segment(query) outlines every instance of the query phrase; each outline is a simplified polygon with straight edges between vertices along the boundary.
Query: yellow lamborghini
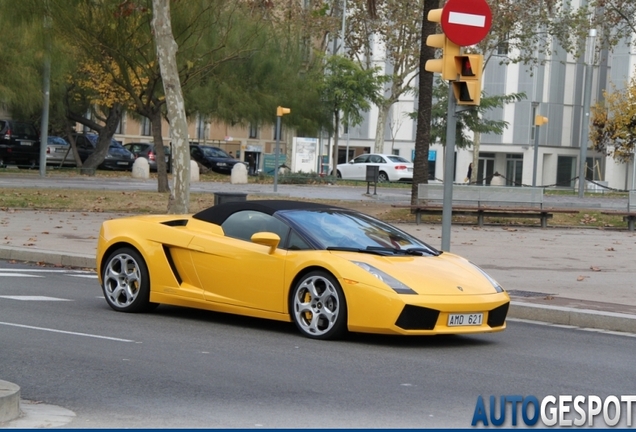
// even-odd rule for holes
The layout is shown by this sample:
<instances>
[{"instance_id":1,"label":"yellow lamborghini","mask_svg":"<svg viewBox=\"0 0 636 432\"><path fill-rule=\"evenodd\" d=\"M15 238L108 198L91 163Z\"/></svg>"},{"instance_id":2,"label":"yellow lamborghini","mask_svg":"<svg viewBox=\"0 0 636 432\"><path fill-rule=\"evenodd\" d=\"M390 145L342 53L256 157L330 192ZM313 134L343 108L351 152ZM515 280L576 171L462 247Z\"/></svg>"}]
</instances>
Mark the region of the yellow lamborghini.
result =
<instances>
[{"instance_id":1,"label":"yellow lamborghini","mask_svg":"<svg viewBox=\"0 0 636 432\"><path fill-rule=\"evenodd\" d=\"M255 200L219 204L193 215L163 215L129 217L104 222L100 231L97 254L99 280L107 303L116 311L129 312L150 311L161 303L284 321L293 321L303 335L317 339L339 338L347 331L405 335L460 334L500 331L504 329L510 300L503 288L482 270L462 257L437 250L416 238L386 223L359 212L321 204L281 200Z\"/></svg>"}]
</instances>

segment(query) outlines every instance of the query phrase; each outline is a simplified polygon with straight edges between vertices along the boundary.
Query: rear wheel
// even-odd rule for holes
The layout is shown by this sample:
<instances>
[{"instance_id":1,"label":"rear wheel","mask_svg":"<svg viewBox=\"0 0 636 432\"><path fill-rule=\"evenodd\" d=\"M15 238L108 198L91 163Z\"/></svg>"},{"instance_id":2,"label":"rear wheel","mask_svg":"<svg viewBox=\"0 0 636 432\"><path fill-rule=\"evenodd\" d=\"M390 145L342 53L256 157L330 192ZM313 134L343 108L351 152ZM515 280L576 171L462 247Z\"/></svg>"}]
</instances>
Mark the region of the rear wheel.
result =
<instances>
[{"instance_id":1,"label":"rear wheel","mask_svg":"<svg viewBox=\"0 0 636 432\"><path fill-rule=\"evenodd\" d=\"M293 293L290 300L290 312L297 327L304 336L315 339L334 339L342 336L347 331L347 309L345 297L339 284L333 276L325 271L313 271L302 277L293 289Z\"/></svg>"},{"instance_id":2,"label":"rear wheel","mask_svg":"<svg viewBox=\"0 0 636 432\"><path fill-rule=\"evenodd\" d=\"M378 178L378 182L382 183L389 182L389 180L388 175L384 172L379 172Z\"/></svg>"},{"instance_id":3,"label":"rear wheel","mask_svg":"<svg viewBox=\"0 0 636 432\"><path fill-rule=\"evenodd\" d=\"M146 263L137 251L129 247L122 247L111 253L105 262L102 277L102 287L105 298L110 307L117 311L128 312L142 312L154 309L158 304L149 302L150 288L150 279Z\"/></svg>"}]
</instances>

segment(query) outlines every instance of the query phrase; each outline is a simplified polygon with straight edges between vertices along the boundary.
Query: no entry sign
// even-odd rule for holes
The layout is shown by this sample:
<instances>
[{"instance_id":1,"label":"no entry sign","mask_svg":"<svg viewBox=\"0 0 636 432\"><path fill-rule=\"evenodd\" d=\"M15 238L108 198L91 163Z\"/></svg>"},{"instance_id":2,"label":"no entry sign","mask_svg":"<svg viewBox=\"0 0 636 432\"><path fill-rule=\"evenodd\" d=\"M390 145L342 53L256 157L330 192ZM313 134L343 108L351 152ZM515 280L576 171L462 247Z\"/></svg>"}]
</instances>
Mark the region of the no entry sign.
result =
<instances>
[{"instance_id":1,"label":"no entry sign","mask_svg":"<svg viewBox=\"0 0 636 432\"><path fill-rule=\"evenodd\" d=\"M460 46L469 46L479 43L488 33L490 29L492 21L492 15L489 7L485 0L449 0L443 8L441 19L441 26L446 37L454 43Z\"/></svg>"}]
</instances>

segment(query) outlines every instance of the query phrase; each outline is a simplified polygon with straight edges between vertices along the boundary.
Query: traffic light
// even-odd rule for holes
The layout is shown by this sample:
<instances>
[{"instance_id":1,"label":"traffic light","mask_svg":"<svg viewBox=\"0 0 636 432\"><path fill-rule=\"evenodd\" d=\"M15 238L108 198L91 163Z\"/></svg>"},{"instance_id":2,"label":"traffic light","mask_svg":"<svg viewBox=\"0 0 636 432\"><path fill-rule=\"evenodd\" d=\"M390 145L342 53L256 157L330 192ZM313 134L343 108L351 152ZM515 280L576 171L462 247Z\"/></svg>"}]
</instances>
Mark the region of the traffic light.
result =
<instances>
[{"instance_id":1,"label":"traffic light","mask_svg":"<svg viewBox=\"0 0 636 432\"><path fill-rule=\"evenodd\" d=\"M544 116L536 115L535 120L535 126L541 126L548 123L548 118Z\"/></svg>"},{"instance_id":2,"label":"traffic light","mask_svg":"<svg viewBox=\"0 0 636 432\"><path fill-rule=\"evenodd\" d=\"M427 60L425 66L425 71L440 73L444 80L455 80L457 77L455 66L455 56L460 55L460 46L454 43L447 38L445 34L440 34L428 35L426 42L427 46L442 49L442 57L437 59ZM440 23L443 9L434 9L429 12L427 17L428 21Z\"/></svg>"},{"instance_id":3,"label":"traffic light","mask_svg":"<svg viewBox=\"0 0 636 432\"><path fill-rule=\"evenodd\" d=\"M455 56L454 67L455 65L456 80L451 83L456 100L458 105L471 105L476 106L480 104L481 91L482 87L483 55L477 54L466 54Z\"/></svg>"}]
</instances>

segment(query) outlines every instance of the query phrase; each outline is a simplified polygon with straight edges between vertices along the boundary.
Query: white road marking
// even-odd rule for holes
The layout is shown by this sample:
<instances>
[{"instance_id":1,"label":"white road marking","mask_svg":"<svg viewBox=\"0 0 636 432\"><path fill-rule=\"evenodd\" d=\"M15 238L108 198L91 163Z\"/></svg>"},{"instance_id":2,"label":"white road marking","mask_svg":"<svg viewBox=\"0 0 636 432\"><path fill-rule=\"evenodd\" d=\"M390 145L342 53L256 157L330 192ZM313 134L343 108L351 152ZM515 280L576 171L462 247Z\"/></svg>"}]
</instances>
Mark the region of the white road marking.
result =
<instances>
[{"instance_id":1,"label":"white road marking","mask_svg":"<svg viewBox=\"0 0 636 432\"><path fill-rule=\"evenodd\" d=\"M70 299L57 298L45 296L36 296L38 295L30 296L21 295L16 296L12 296L0 295L0 299L1 298L24 301L74 301Z\"/></svg>"},{"instance_id":2,"label":"white road marking","mask_svg":"<svg viewBox=\"0 0 636 432\"><path fill-rule=\"evenodd\" d=\"M31 274L13 273L6 273L0 272L0 277L18 277L37 278L41 278L46 276L35 275Z\"/></svg>"},{"instance_id":3,"label":"white road marking","mask_svg":"<svg viewBox=\"0 0 636 432\"><path fill-rule=\"evenodd\" d=\"M584 331L594 332L613 335L619 336L632 337L636 338L636 334L627 332L622 332L603 329L599 329L561 324L549 323L550 322L537 321L519 318L507 318L506 321L526 323L546 326Z\"/></svg>"},{"instance_id":4,"label":"white road marking","mask_svg":"<svg viewBox=\"0 0 636 432\"><path fill-rule=\"evenodd\" d=\"M24 325L12 323L0 322L0 325L4 325L29 329L45 331L64 334L102 339L115 341L126 342L135 342L132 340L124 339L112 337L96 335L83 333L73 332L61 330L46 328Z\"/></svg>"},{"instance_id":5,"label":"white road marking","mask_svg":"<svg viewBox=\"0 0 636 432\"><path fill-rule=\"evenodd\" d=\"M448 22L452 24L456 24L469 26L480 27L485 27L485 23L486 17L482 15L469 14L465 13L455 12L450 12L449 15Z\"/></svg>"},{"instance_id":6,"label":"white road marking","mask_svg":"<svg viewBox=\"0 0 636 432\"><path fill-rule=\"evenodd\" d=\"M97 279L97 275L95 274L68 274L67 276L71 277L84 278Z\"/></svg>"},{"instance_id":7,"label":"white road marking","mask_svg":"<svg viewBox=\"0 0 636 432\"><path fill-rule=\"evenodd\" d=\"M94 272L81 270L57 269L26 269L4 268L0 268L0 272L19 272L42 273L65 273L88 274L94 274Z\"/></svg>"}]
</instances>

